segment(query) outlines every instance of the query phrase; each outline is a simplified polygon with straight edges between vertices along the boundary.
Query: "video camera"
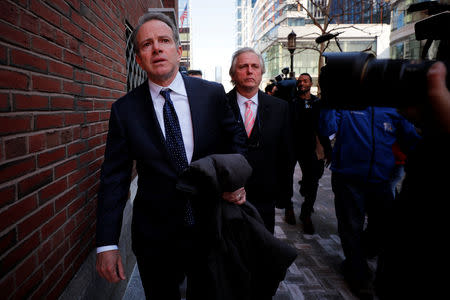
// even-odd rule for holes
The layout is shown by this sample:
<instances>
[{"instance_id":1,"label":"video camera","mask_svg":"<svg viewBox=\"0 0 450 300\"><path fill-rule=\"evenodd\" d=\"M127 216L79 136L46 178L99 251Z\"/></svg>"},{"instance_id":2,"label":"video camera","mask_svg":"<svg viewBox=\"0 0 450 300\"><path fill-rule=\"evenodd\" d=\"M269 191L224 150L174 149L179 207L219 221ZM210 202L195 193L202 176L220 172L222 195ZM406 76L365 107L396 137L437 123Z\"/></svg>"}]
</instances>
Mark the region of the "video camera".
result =
<instances>
[{"instance_id":1,"label":"video camera","mask_svg":"<svg viewBox=\"0 0 450 300\"><path fill-rule=\"evenodd\" d=\"M274 96L287 101L292 101L295 95L296 85L296 79L294 78L288 78L287 76L289 72L289 69L290 68L286 67L281 70L282 73L276 76L275 79L275 84L277 88L276 92L275 92Z\"/></svg>"},{"instance_id":2,"label":"video camera","mask_svg":"<svg viewBox=\"0 0 450 300\"><path fill-rule=\"evenodd\" d=\"M416 23L415 32L417 40L427 40L423 50L421 60L404 60L376 59L373 54L361 52L333 53L324 53L326 64L321 70L319 78L319 83L321 90L321 100L323 105L333 108L346 109L355 109L370 106L380 106L400 108L419 104L427 99L427 84L426 75L428 70L435 60L426 60L429 49L433 41L439 42L436 60L443 61L449 71L450 41L450 16L449 5L439 4L432 1L428 8L429 13L438 11L438 13ZM426 9L424 3L410 5L408 12ZM449 88L449 77L447 73L446 82Z\"/></svg>"}]
</instances>

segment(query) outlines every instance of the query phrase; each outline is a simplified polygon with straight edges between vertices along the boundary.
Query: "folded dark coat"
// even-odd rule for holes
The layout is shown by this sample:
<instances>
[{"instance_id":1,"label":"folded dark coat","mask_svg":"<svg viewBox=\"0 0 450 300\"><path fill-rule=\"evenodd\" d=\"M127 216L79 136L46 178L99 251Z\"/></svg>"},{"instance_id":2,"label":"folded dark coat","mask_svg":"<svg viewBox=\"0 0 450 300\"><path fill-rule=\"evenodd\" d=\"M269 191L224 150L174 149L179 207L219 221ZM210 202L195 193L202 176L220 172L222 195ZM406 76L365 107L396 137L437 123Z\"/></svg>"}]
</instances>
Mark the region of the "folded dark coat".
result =
<instances>
[{"instance_id":1,"label":"folded dark coat","mask_svg":"<svg viewBox=\"0 0 450 300\"><path fill-rule=\"evenodd\" d=\"M266 229L260 216L255 208L248 201L242 205L233 204L223 200L221 196L224 191L234 191L243 186L251 173L251 168L245 158L239 154L221 154L208 156L192 163L180 178L176 187L190 199L194 208L197 226L201 226L208 246L208 270L213 281L213 299L235 300L256 299L261 296L269 296L275 294L279 284L284 278L287 270L297 256L296 250L286 243L276 238Z\"/></svg>"}]
</instances>

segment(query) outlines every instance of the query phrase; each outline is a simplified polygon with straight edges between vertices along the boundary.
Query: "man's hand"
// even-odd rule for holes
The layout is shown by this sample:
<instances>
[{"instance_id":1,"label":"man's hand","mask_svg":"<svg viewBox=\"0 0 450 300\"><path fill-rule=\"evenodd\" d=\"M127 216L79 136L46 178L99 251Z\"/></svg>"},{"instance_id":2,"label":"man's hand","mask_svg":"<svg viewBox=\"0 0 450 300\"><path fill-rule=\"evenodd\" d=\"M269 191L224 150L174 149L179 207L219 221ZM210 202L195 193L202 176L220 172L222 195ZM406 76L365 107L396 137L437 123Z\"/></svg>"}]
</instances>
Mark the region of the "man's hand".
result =
<instances>
[{"instance_id":1,"label":"man's hand","mask_svg":"<svg viewBox=\"0 0 450 300\"><path fill-rule=\"evenodd\" d=\"M224 192L222 196L224 200L239 205L245 203L246 199L246 193L244 187L241 188L233 192Z\"/></svg>"},{"instance_id":2,"label":"man's hand","mask_svg":"<svg viewBox=\"0 0 450 300\"><path fill-rule=\"evenodd\" d=\"M126 278L124 272L122 261L119 250L112 250L108 251L97 253L96 265L96 269L100 276L104 278L108 281L112 283L116 283Z\"/></svg>"}]
</instances>

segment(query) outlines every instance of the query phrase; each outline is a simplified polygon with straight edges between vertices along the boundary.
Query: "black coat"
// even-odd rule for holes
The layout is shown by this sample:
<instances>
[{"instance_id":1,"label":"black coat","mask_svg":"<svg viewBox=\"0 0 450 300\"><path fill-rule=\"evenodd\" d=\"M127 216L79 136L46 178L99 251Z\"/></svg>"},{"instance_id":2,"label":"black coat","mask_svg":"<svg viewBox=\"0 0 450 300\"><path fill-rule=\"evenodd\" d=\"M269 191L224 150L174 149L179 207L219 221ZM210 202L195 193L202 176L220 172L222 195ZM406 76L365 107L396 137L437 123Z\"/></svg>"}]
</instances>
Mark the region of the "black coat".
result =
<instances>
[{"instance_id":1,"label":"black coat","mask_svg":"<svg viewBox=\"0 0 450 300\"><path fill-rule=\"evenodd\" d=\"M178 240L184 223L184 214L185 204L177 195L175 186L179 176L179 172L169 156L164 137L153 106L147 81L115 102L111 108L108 134L98 196L97 221L97 246L118 245L123 212L128 197L133 161L135 161L138 175L138 188L133 207L132 239L134 254L149 255L153 252L164 252L166 248L171 247L172 241ZM227 102L226 95L222 85L191 77L183 76L191 113L194 143L193 161L211 154L220 153L245 153L245 133L237 124Z\"/></svg>"},{"instance_id":2,"label":"black coat","mask_svg":"<svg viewBox=\"0 0 450 300\"><path fill-rule=\"evenodd\" d=\"M257 113L254 126L251 134L247 141L248 149L247 158L249 163L253 170L251 177L246 184L246 188L248 195L248 200L257 206L261 203L275 203L277 207L283 208L290 204L293 193L293 173L295 165L295 159L293 141L292 121L290 115L288 102L266 94L258 90L258 104ZM245 130L244 123L242 119L237 101L237 91L234 89L227 94L233 112L241 127Z\"/></svg>"},{"instance_id":3,"label":"black coat","mask_svg":"<svg viewBox=\"0 0 450 300\"><path fill-rule=\"evenodd\" d=\"M265 227L262 220L257 211L249 202L239 205L232 204L222 199L221 195L225 191L233 191L244 185L251 173L251 168L244 157L239 154L225 154L208 156L192 163L180 179L176 187L192 200L198 225L203 228L205 239L209 241L208 268L213 282L211 299L235 300L258 299L258 297L274 295L280 282L284 279L287 269L295 259L297 254L294 248L274 237Z\"/></svg>"}]
</instances>

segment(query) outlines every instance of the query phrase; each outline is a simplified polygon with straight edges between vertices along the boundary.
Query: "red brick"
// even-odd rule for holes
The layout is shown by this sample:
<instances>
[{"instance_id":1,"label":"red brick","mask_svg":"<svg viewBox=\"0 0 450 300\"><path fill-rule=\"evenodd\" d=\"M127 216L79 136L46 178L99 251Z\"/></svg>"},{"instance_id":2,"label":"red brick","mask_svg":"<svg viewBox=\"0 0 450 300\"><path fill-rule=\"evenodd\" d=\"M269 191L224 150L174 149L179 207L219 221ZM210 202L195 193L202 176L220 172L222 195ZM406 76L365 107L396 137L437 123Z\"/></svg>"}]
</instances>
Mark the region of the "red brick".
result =
<instances>
[{"instance_id":1,"label":"red brick","mask_svg":"<svg viewBox=\"0 0 450 300\"><path fill-rule=\"evenodd\" d=\"M91 83L92 81L92 75L83 71L78 71L77 69L75 72L75 80L79 82L86 83Z\"/></svg>"},{"instance_id":2,"label":"red brick","mask_svg":"<svg viewBox=\"0 0 450 300\"><path fill-rule=\"evenodd\" d=\"M0 264L2 267L2 271L7 272L11 270L15 266L24 260L28 254L29 254L38 247L40 241L38 231L32 235L20 244L0 260Z\"/></svg>"},{"instance_id":3,"label":"red brick","mask_svg":"<svg viewBox=\"0 0 450 300\"><path fill-rule=\"evenodd\" d=\"M79 157L79 162L81 166L82 166L91 162L95 159L95 151L93 150L90 151L84 154Z\"/></svg>"},{"instance_id":4,"label":"red brick","mask_svg":"<svg viewBox=\"0 0 450 300\"><path fill-rule=\"evenodd\" d=\"M94 103L94 109L99 110L103 110L107 108L107 106L106 106L108 101L100 100L95 100Z\"/></svg>"},{"instance_id":5,"label":"red brick","mask_svg":"<svg viewBox=\"0 0 450 300\"><path fill-rule=\"evenodd\" d=\"M73 78L73 67L69 65L65 64L55 61L49 61L49 70L50 74L60 75L60 76L71 79Z\"/></svg>"},{"instance_id":6,"label":"red brick","mask_svg":"<svg viewBox=\"0 0 450 300\"><path fill-rule=\"evenodd\" d=\"M46 135L46 142L47 148L52 148L60 145L61 143L60 139L60 135L58 131L53 131L51 132L47 132Z\"/></svg>"},{"instance_id":7,"label":"red brick","mask_svg":"<svg viewBox=\"0 0 450 300\"><path fill-rule=\"evenodd\" d=\"M23 175L31 172L36 169L35 162L35 157L29 157L27 158L14 161L4 164L0 165L0 183L2 183L12 179L17 178Z\"/></svg>"},{"instance_id":8,"label":"red brick","mask_svg":"<svg viewBox=\"0 0 450 300\"><path fill-rule=\"evenodd\" d=\"M0 214L0 220L3 220L0 224L0 232L9 226L13 225L23 218L28 214L35 210L38 206L37 200L35 196L36 195L32 195L15 203L1 213Z\"/></svg>"},{"instance_id":9,"label":"red brick","mask_svg":"<svg viewBox=\"0 0 450 300\"><path fill-rule=\"evenodd\" d=\"M83 66L83 58L79 55L66 50L64 52L64 56L63 61L67 63L81 67Z\"/></svg>"},{"instance_id":10,"label":"red brick","mask_svg":"<svg viewBox=\"0 0 450 300\"><path fill-rule=\"evenodd\" d=\"M49 202L49 204L39 210L28 217L18 225L18 239L20 240L27 236L32 232L39 228L51 218L54 214L53 204Z\"/></svg>"},{"instance_id":11,"label":"red brick","mask_svg":"<svg viewBox=\"0 0 450 300\"><path fill-rule=\"evenodd\" d=\"M76 170L77 168L77 160L78 159L74 158L59 165L55 167L55 177L58 178L62 177Z\"/></svg>"},{"instance_id":12,"label":"red brick","mask_svg":"<svg viewBox=\"0 0 450 300\"><path fill-rule=\"evenodd\" d=\"M98 122L99 120L99 112L88 112L86 115L86 122L89 123Z\"/></svg>"},{"instance_id":13,"label":"red brick","mask_svg":"<svg viewBox=\"0 0 450 300\"><path fill-rule=\"evenodd\" d=\"M45 240L51 235L57 231L65 222L67 218L67 211L63 210L46 223L46 224L42 226L41 231L41 235L43 240Z\"/></svg>"},{"instance_id":14,"label":"red brick","mask_svg":"<svg viewBox=\"0 0 450 300\"><path fill-rule=\"evenodd\" d=\"M0 209L4 207L6 205L13 203L15 200L15 185L11 185L0 189L0 196L1 194L0 201Z\"/></svg>"},{"instance_id":15,"label":"red brick","mask_svg":"<svg viewBox=\"0 0 450 300\"><path fill-rule=\"evenodd\" d=\"M18 133L20 132L31 131L32 117L31 115L18 115L14 116L0 116L0 135Z\"/></svg>"},{"instance_id":16,"label":"red brick","mask_svg":"<svg viewBox=\"0 0 450 300\"><path fill-rule=\"evenodd\" d=\"M109 120L110 116L110 111L105 111L107 112L100 112L100 120Z\"/></svg>"},{"instance_id":17,"label":"red brick","mask_svg":"<svg viewBox=\"0 0 450 300\"><path fill-rule=\"evenodd\" d=\"M85 64L85 68L90 71L94 73L100 74L104 76L110 76L111 72L110 69L107 68L101 65L94 62L86 61Z\"/></svg>"},{"instance_id":18,"label":"red brick","mask_svg":"<svg viewBox=\"0 0 450 300\"><path fill-rule=\"evenodd\" d=\"M70 175L69 174L68 182L69 188L78 182L87 175L88 171L87 168L80 168Z\"/></svg>"},{"instance_id":19,"label":"red brick","mask_svg":"<svg viewBox=\"0 0 450 300\"><path fill-rule=\"evenodd\" d=\"M37 0L31 0L31 4L30 10L37 14L39 16L43 19L49 22L58 27L60 26L60 15L48 6L41 1Z\"/></svg>"},{"instance_id":20,"label":"red brick","mask_svg":"<svg viewBox=\"0 0 450 300\"><path fill-rule=\"evenodd\" d=\"M6 233L2 236L0 236L0 253L4 253L12 247L17 244L17 234L16 229L15 227L10 230L10 231Z\"/></svg>"},{"instance_id":21,"label":"red brick","mask_svg":"<svg viewBox=\"0 0 450 300\"><path fill-rule=\"evenodd\" d=\"M30 176L22 180L18 183L18 194L19 198L21 198L26 195L48 184L52 181L52 172L51 170L47 170Z\"/></svg>"},{"instance_id":22,"label":"red brick","mask_svg":"<svg viewBox=\"0 0 450 300\"><path fill-rule=\"evenodd\" d=\"M65 124L63 124L64 116L61 114L42 114L36 116L36 129L41 129L50 128L61 127Z\"/></svg>"},{"instance_id":23,"label":"red brick","mask_svg":"<svg viewBox=\"0 0 450 300\"><path fill-rule=\"evenodd\" d=\"M39 18L27 12L23 12L20 19L21 21L21 26L22 28L35 34L39 34L39 26L36 26L36 24L39 24Z\"/></svg>"},{"instance_id":24,"label":"red brick","mask_svg":"<svg viewBox=\"0 0 450 300\"><path fill-rule=\"evenodd\" d=\"M98 87L94 86L84 86L84 91L83 95L87 97L98 97L100 94L100 89Z\"/></svg>"},{"instance_id":25,"label":"red brick","mask_svg":"<svg viewBox=\"0 0 450 300\"><path fill-rule=\"evenodd\" d=\"M80 84L70 81L63 81L63 93L64 93L72 95L81 95L82 93L82 87Z\"/></svg>"},{"instance_id":26,"label":"red brick","mask_svg":"<svg viewBox=\"0 0 450 300\"><path fill-rule=\"evenodd\" d=\"M40 246L37 251L38 260L38 264L40 265L48 258L50 254L53 250L52 241L50 238L49 240L42 242Z\"/></svg>"},{"instance_id":27,"label":"red brick","mask_svg":"<svg viewBox=\"0 0 450 300\"><path fill-rule=\"evenodd\" d=\"M74 98L72 97L51 97L50 100L50 108L53 110L73 110L74 108Z\"/></svg>"},{"instance_id":28,"label":"red brick","mask_svg":"<svg viewBox=\"0 0 450 300\"><path fill-rule=\"evenodd\" d=\"M27 90L28 88L29 83L29 79L27 75L23 73L19 73L19 72L2 69L0 69L0 88L5 88L19 90Z\"/></svg>"},{"instance_id":29,"label":"red brick","mask_svg":"<svg viewBox=\"0 0 450 300\"><path fill-rule=\"evenodd\" d=\"M63 292L71 277L63 276L63 268L62 264L57 266L57 267L51 276L51 282L49 279L50 288L47 290L51 291L47 294L46 299L58 299ZM75 274L71 274L72 276Z\"/></svg>"},{"instance_id":30,"label":"red brick","mask_svg":"<svg viewBox=\"0 0 450 300\"><path fill-rule=\"evenodd\" d=\"M60 0L53 0L48 3L58 11L67 16L69 15L70 11L70 7L69 5L64 2L66 1ZM63 17L62 19L64 19Z\"/></svg>"},{"instance_id":31,"label":"red brick","mask_svg":"<svg viewBox=\"0 0 450 300\"><path fill-rule=\"evenodd\" d=\"M60 133L61 144L65 144L70 142L73 141L73 136L72 129L67 129L65 130L61 130Z\"/></svg>"},{"instance_id":32,"label":"red brick","mask_svg":"<svg viewBox=\"0 0 450 300\"><path fill-rule=\"evenodd\" d=\"M80 190L85 191L89 190L100 178L99 179L99 174L92 174L94 175L89 175L91 176L87 178L82 181L79 186Z\"/></svg>"},{"instance_id":33,"label":"red brick","mask_svg":"<svg viewBox=\"0 0 450 300\"><path fill-rule=\"evenodd\" d=\"M60 147L60 148L42 153L38 155L37 160L39 169L40 168L41 168L54 163L63 159L66 157L66 152L65 147Z\"/></svg>"},{"instance_id":34,"label":"red brick","mask_svg":"<svg viewBox=\"0 0 450 300\"><path fill-rule=\"evenodd\" d=\"M32 81L33 89L36 90L46 92L61 92L61 80L57 78L37 75L33 75L32 77Z\"/></svg>"},{"instance_id":35,"label":"red brick","mask_svg":"<svg viewBox=\"0 0 450 300\"><path fill-rule=\"evenodd\" d=\"M84 113L66 113L65 116L65 124L66 126L73 125L79 125L84 123Z\"/></svg>"},{"instance_id":36,"label":"red brick","mask_svg":"<svg viewBox=\"0 0 450 300\"><path fill-rule=\"evenodd\" d=\"M40 36L45 38L49 40L54 42L55 40L56 32L56 28L52 25L48 23L47 22L47 21L40 19L39 22L40 32Z\"/></svg>"},{"instance_id":37,"label":"red brick","mask_svg":"<svg viewBox=\"0 0 450 300\"><path fill-rule=\"evenodd\" d=\"M26 69L28 69L40 71L47 71L47 60L43 58L24 51L16 49L11 49L11 65L22 67Z\"/></svg>"},{"instance_id":38,"label":"red brick","mask_svg":"<svg viewBox=\"0 0 450 300\"><path fill-rule=\"evenodd\" d=\"M16 288L13 276L3 276L1 277L0 278L0 290L1 290L3 295L13 295L15 288Z\"/></svg>"},{"instance_id":39,"label":"red brick","mask_svg":"<svg viewBox=\"0 0 450 300\"><path fill-rule=\"evenodd\" d=\"M14 295L13 299L28 299L31 294L37 289L42 282L44 278L42 267L40 267L37 271L30 276L24 283L18 283L18 289L17 287L16 292ZM50 298L45 298L48 299Z\"/></svg>"},{"instance_id":40,"label":"red brick","mask_svg":"<svg viewBox=\"0 0 450 300\"><path fill-rule=\"evenodd\" d=\"M7 1L2 1L2 8L0 11L0 19L6 21L15 25L18 25L19 18L22 11L15 5L11 3L5 2Z\"/></svg>"},{"instance_id":41,"label":"red brick","mask_svg":"<svg viewBox=\"0 0 450 300\"><path fill-rule=\"evenodd\" d=\"M58 181L54 182L41 190L39 193L39 205L42 205L52 198L64 192L67 188L67 178L63 178Z\"/></svg>"},{"instance_id":42,"label":"red brick","mask_svg":"<svg viewBox=\"0 0 450 300\"><path fill-rule=\"evenodd\" d=\"M55 211L57 212L64 208L75 199L78 195L77 188L75 187L73 188L64 194L55 199Z\"/></svg>"},{"instance_id":43,"label":"red brick","mask_svg":"<svg viewBox=\"0 0 450 300\"><path fill-rule=\"evenodd\" d=\"M32 153L40 151L44 149L45 149L46 140L45 138L45 134L38 134L30 136L29 137L29 153Z\"/></svg>"},{"instance_id":44,"label":"red brick","mask_svg":"<svg viewBox=\"0 0 450 300\"><path fill-rule=\"evenodd\" d=\"M102 144L102 137L100 136L96 136L88 140L88 144L90 148L94 148Z\"/></svg>"},{"instance_id":45,"label":"red brick","mask_svg":"<svg viewBox=\"0 0 450 300\"><path fill-rule=\"evenodd\" d=\"M29 110L27 111L42 110L48 110L49 106L49 98L46 96L33 95L15 94L13 98L13 104L16 111L24 111Z\"/></svg>"},{"instance_id":46,"label":"red brick","mask_svg":"<svg viewBox=\"0 0 450 300\"><path fill-rule=\"evenodd\" d=\"M90 131L90 126L82 126L81 131L81 138L89 138L91 136Z\"/></svg>"},{"instance_id":47,"label":"red brick","mask_svg":"<svg viewBox=\"0 0 450 300\"><path fill-rule=\"evenodd\" d=\"M33 254L20 265L15 272L16 282L21 283L25 281L37 268L38 267L37 262L37 255Z\"/></svg>"},{"instance_id":48,"label":"red brick","mask_svg":"<svg viewBox=\"0 0 450 300\"><path fill-rule=\"evenodd\" d=\"M27 141L26 137L16 137L18 138L9 139L4 141L5 147L5 158L7 159L11 159L16 157L25 155L27 152Z\"/></svg>"},{"instance_id":49,"label":"red brick","mask_svg":"<svg viewBox=\"0 0 450 300\"><path fill-rule=\"evenodd\" d=\"M31 40L31 46L33 50L39 53L50 56L54 58L61 59L62 57L62 48L59 46L43 38L37 36L33 36Z\"/></svg>"},{"instance_id":50,"label":"red brick","mask_svg":"<svg viewBox=\"0 0 450 300\"><path fill-rule=\"evenodd\" d=\"M67 148L67 156L69 157L73 155L77 154L86 150L87 147L86 142L82 141L79 141L69 145Z\"/></svg>"},{"instance_id":51,"label":"red brick","mask_svg":"<svg viewBox=\"0 0 450 300\"><path fill-rule=\"evenodd\" d=\"M9 97L8 94L4 93L6 94L0 94L0 112L6 112L11 110L9 101Z\"/></svg>"},{"instance_id":52,"label":"red brick","mask_svg":"<svg viewBox=\"0 0 450 300\"><path fill-rule=\"evenodd\" d=\"M72 10L71 15L71 20L80 27L83 31L88 32L90 27L90 26L86 19L77 12ZM79 8L80 2L78 1L74 1L72 2L76 2Z\"/></svg>"},{"instance_id":53,"label":"red brick","mask_svg":"<svg viewBox=\"0 0 450 300\"><path fill-rule=\"evenodd\" d=\"M74 218L69 215L69 219L70 218L67 223L66 223L63 228L65 237L66 236L69 236L75 228L76 226L75 218ZM73 245L72 246L73 248Z\"/></svg>"},{"instance_id":54,"label":"red brick","mask_svg":"<svg viewBox=\"0 0 450 300\"><path fill-rule=\"evenodd\" d=\"M2 40L5 40L13 44L21 46L25 48L29 48L29 42L30 36L26 33L13 27L6 23L2 22L0 24L0 35L2 38Z\"/></svg>"},{"instance_id":55,"label":"red brick","mask_svg":"<svg viewBox=\"0 0 450 300\"><path fill-rule=\"evenodd\" d=\"M96 149L96 156L97 158L102 157L103 159L105 151L105 146L103 146L101 147ZM106 136L103 142L104 143L106 143Z\"/></svg>"},{"instance_id":56,"label":"red brick","mask_svg":"<svg viewBox=\"0 0 450 300\"><path fill-rule=\"evenodd\" d=\"M89 100L78 100L76 103L76 107L81 110L93 110L93 101Z\"/></svg>"},{"instance_id":57,"label":"red brick","mask_svg":"<svg viewBox=\"0 0 450 300\"><path fill-rule=\"evenodd\" d=\"M80 40L82 40L83 34L81 29L72 22L73 21L66 18L62 18L61 21L61 29L65 31Z\"/></svg>"}]
</instances>

